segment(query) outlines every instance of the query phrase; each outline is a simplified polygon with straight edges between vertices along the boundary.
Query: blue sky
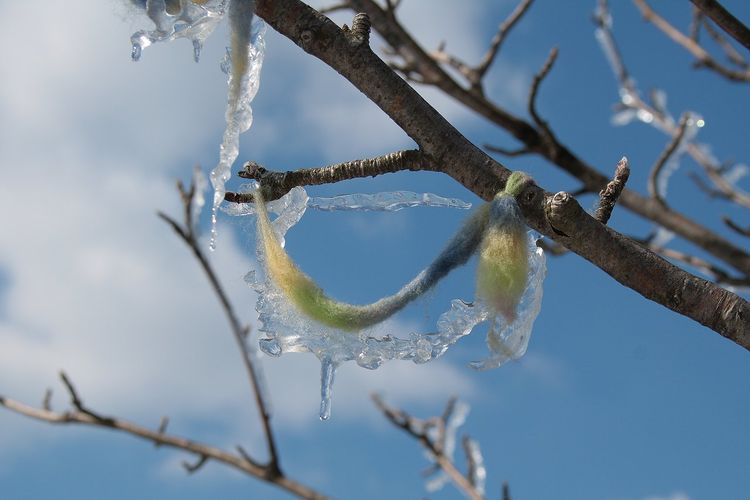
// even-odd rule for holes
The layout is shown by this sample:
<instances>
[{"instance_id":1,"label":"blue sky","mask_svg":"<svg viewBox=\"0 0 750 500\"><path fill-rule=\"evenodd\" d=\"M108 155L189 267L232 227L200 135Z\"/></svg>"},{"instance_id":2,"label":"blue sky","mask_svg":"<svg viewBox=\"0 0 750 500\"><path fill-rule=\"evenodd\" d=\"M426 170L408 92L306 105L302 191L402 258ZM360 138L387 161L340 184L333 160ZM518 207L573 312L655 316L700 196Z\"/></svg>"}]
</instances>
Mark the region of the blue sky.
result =
<instances>
[{"instance_id":1,"label":"blue sky","mask_svg":"<svg viewBox=\"0 0 750 500\"><path fill-rule=\"evenodd\" d=\"M179 213L174 178L187 179L194 164L213 168L222 131L226 86L218 65L227 37L222 29L208 40L201 64L194 64L187 42L150 47L137 65L129 61L129 35L146 24L119 2L0 1L0 44L4 49L0 104L0 394L36 404L52 385L58 410L68 404L55 374L65 368L91 407L157 427L161 414L171 416L171 430L231 448L238 443L262 454L261 436L240 363L218 307L190 254L155 215L157 209ZM284 468L292 476L338 498L423 498L421 471L427 464L417 444L388 425L367 400L372 390L419 416L435 415L452 394L473 406L464 430L480 441L488 469L490 497L508 480L517 499L695 500L743 498L750 486L747 382L750 370L748 352L702 327L644 299L575 255L549 259L543 307L525 358L496 370L477 374L465 365L486 352L482 332L476 332L429 365L392 362L374 372L344 365L337 376L332 420L318 420L318 365L311 355L291 355L265 360ZM538 0L508 41L488 77L488 93L514 112L524 114L527 85L553 45L561 48L558 63L540 92L539 107L566 145L607 173L624 154L632 163L630 187L644 193L649 169L666 138L643 124L613 127L609 121L618 92L594 36L590 16L595 3ZM0 411L0 484L4 498L286 498L272 488L213 464L189 478L180 468L181 454L100 430L51 427ZM321 165L410 147L410 140L372 104L333 71L269 30L261 88L254 104L255 124L243 138L240 157L281 169ZM459 210L418 208L387 214L309 212L287 237L289 251L332 295L356 302L383 296L427 264L467 214ZM710 72L692 70L690 57L641 20L631 2L614 2L615 32L629 67L642 89L665 88L673 114L695 109L707 120L700 136L722 160L750 158L745 120L748 86L731 85ZM402 19L428 48L446 39L449 50L475 61L514 2L404 0ZM254 296L241 280L254 261L252 226L224 216L214 261L244 318L252 323ZM446 177L428 173L404 173L310 189L315 196L398 190L428 191L477 203L477 198ZM697 190L684 173L696 167L687 161L670 185L670 204L743 245L719 224L722 213L746 221L746 214ZM410 308L388 326L398 332L429 327L451 298L473 295L471 264L453 275L423 303ZM429 88L420 91L472 141L514 147L507 134ZM509 168L527 170L549 191L576 189L577 183L535 156L505 161ZM617 208L610 225L627 234L646 235L650 225ZM689 22L688 2L660 2L659 9L681 27ZM750 20L750 4L729 0L722 2L742 19ZM460 494L448 487L430 498L456 498Z\"/></svg>"}]
</instances>

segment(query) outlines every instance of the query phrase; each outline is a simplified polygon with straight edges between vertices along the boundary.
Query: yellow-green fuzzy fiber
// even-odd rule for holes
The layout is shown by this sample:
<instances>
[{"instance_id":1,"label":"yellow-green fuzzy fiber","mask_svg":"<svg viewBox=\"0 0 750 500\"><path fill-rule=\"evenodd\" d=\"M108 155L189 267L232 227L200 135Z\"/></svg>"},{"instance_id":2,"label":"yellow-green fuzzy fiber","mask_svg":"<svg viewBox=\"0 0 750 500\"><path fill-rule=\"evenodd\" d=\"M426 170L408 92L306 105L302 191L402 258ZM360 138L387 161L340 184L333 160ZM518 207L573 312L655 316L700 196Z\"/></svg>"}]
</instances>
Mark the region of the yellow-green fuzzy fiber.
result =
<instances>
[{"instance_id":1,"label":"yellow-green fuzzy fiber","mask_svg":"<svg viewBox=\"0 0 750 500\"><path fill-rule=\"evenodd\" d=\"M258 189L255 194L259 237L262 237L267 270L272 280L277 286L301 312L325 325L344 330L355 330L364 326L357 320L355 307L348 304L338 303L325 295L321 288L299 269L281 246L271 225L262 195Z\"/></svg>"},{"instance_id":2,"label":"yellow-green fuzzy fiber","mask_svg":"<svg viewBox=\"0 0 750 500\"><path fill-rule=\"evenodd\" d=\"M525 289L528 269L528 259L526 237L526 232L523 228L489 227L481 244L477 273L477 295L505 317L509 324L515 320L517 306Z\"/></svg>"},{"instance_id":3,"label":"yellow-green fuzzy fiber","mask_svg":"<svg viewBox=\"0 0 750 500\"><path fill-rule=\"evenodd\" d=\"M527 175L515 171L508 180L506 191L500 192L491 203L485 204L472 214L431 264L397 292L368 305L354 305L336 301L326 296L322 289L297 267L279 243L270 222L260 190L255 192L258 229L266 261L267 273L276 286L301 313L327 326L347 331L357 331L383 321L426 292L453 269L464 264L479 248L480 252L477 279L477 295L510 322L516 319L516 309L526 286L528 264L526 228L515 198L531 180Z\"/></svg>"}]
</instances>

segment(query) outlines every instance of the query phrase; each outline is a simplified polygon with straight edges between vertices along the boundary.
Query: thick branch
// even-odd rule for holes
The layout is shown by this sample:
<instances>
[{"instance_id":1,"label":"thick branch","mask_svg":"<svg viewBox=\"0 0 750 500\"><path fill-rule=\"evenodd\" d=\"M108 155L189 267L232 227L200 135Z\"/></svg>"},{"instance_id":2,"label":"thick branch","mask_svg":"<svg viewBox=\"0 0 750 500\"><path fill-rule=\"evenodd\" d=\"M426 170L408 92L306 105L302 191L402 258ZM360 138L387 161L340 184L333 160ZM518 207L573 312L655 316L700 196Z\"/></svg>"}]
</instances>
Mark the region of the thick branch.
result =
<instances>
[{"instance_id":1,"label":"thick branch","mask_svg":"<svg viewBox=\"0 0 750 500\"><path fill-rule=\"evenodd\" d=\"M589 217L576 201L566 193L559 193L547 199L546 208L549 221L558 232L558 241L604 270L619 282L632 288L645 297L688 316L750 350L750 304L738 296L712 283L674 266L647 249Z\"/></svg>"},{"instance_id":2,"label":"thick branch","mask_svg":"<svg viewBox=\"0 0 750 500\"><path fill-rule=\"evenodd\" d=\"M750 51L750 29L728 11L716 0L691 0L693 4L725 31L746 48Z\"/></svg>"},{"instance_id":3,"label":"thick branch","mask_svg":"<svg viewBox=\"0 0 750 500\"><path fill-rule=\"evenodd\" d=\"M298 0L258 0L256 12L275 29L338 71L393 119L443 171L475 193L489 201L503 186L510 172L468 141L366 46L351 47L340 29L329 20ZM567 237L560 236L547 221L544 208L545 192L535 187L524 194L529 199L519 200L528 224L548 236L559 241L600 267L620 282L649 298L716 330L746 348L750 349L749 305L742 299L713 284L693 276L652 254L636 243L609 229L604 230L601 224L584 212L576 216L582 227L597 225L599 245L588 244L586 232L568 228ZM701 243L742 271L750 273L750 256L702 227L680 215L626 190L620 199L635 210L649 213L655 221L665 221L662 225ZM585 185L600 190L607 184L608 179L584 164L560 145L554 152L556 163L568 166L586 180ZM350 0L354 7L369 14L374 27L380 30L379 24L388 22L382 9L369 0ZM693 294L683 299L683 290L686 286L691 290L701 289L701 307L695 307ZM540 139L533 127L519 120L521 127ZM380 31L390 43L394 37L392 33ZM436 65L428 56L424 64ZM400 47L402 40L397 38L394 43ZM637 263L642 258L647 265Z\"/></svg>"}]
</instances>

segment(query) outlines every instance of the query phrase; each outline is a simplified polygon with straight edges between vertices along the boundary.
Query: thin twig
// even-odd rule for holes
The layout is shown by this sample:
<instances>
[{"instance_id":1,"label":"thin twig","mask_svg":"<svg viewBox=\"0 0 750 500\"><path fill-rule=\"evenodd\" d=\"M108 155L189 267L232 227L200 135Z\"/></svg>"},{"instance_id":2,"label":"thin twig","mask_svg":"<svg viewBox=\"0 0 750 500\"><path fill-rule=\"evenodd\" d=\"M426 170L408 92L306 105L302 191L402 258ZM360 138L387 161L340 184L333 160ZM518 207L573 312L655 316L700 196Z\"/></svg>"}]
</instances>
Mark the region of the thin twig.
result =
<instances>
[{"instance_id":1,"label":"thin twig","mask_svg":"<svg viewBox=\"0 0 750 500\"><path fill-rule=\"evenodd\" d=\"M594 217L603 224L607 224L610 218L615 205L626 184L630 174L630 169L628 159L624 156L617 164L613 178L599 194L599 202Z\"/></svg>"},{"instance_id":2,"label":"thin twig","mask_svg":"<svg viewBox=\"0 0 750 500\"><path fill-rule=\"evenodd\" d=\"M439 171L439 167L426 155L418 150L403 150L373 158L357 160L320 167L281 172L269 170L255 162L247 162L238 174L241 178L256 180L262 184L269 201L281 197L294 187L334 183L355 178L372 177L383 174L407 170L412 171ZM235 203L248 203L254 201L251 194L227 192L225 200Z\"/></svg>"},{"instance_id":3,"label":"thin twig","mask_svg":"<svg viewBox=\"0 0 750 500\"><path fill-rule=\"evenodd\" d=\"M200 455L197 461L193 463L186 461L182 461L182 465L188 474L193 474L202 468L207 462L209 458L207 455Z\"/></svg>"},{"instance_id":4,"label":"thin twig","mask_svg":"<svg viewBox=\"0 0 750 500\"><path fill-rule=\"evenodd\" d=\"M273 484L301 498L319 500L325 499L325 496L306 486L288 477L270 474L268 469L249 462L242 457L203 443L140 426L134 423L119 418L99 417L97 413L87 409L81 410L74 405L70 410L60 413L33 407L17 401L0 396L0 405L13 412L27 417L52 424L71 425L77 424L110 429L138 437L159 445L182 450L201 457L228 465L255 477ZM66 386L71 395L76 394L76 400L82 404L70 380L66 377Z\"/></svg>"},{"instance_id":5,"label":"thin twig","mask_svg":"<svg viewBox=\"0 0 750 500\"><path fill-rule=\"evenodd\" d=\"M726 32L746 48L750 51L750 29L728 11L716 0L691 0L693 4L709 17Z\"/></svg>"},{"instance_id":6,"label":"thin twig","mask_svg":"<svg viewBox=\"0 0 750 500\"><path fill-rule=\"evenodd\" d=\"M528 103L528 110L534 122L538 127L541 134L548 148L553 148L556 141L553 133L546 121L541 118L536 107L536 100L539 88L542 82L550 72L555 62L559 52L557 47L553 47L550 52L543 66L533 79L529 94Z\"/></svg>"},{"instance_id":7,"label":"thin twig","mask_svg":"<svg viewBox=\"0 0 750 500\"><path fill-rule=\"evenodd\" d=\"M668 205L659 191L658 184L658 179L663 168L669 159L675 152L680 145L686 130L689 119L689 114L684 114L681 118L677 129L672 138L655 162L650 172L648 183L649 195L664 207Z\"/></svg>"},{"instance_id":8,"label":"thin twig","mask_svg":"<svg viewBox=\"0 0 750 500\"><path fill-rule=\"evenodd\" d=\"M731 229L741 235L748 237L750 237L750 227L746 228L742 227L736 223L730 218L726 216L722 216L722 221Z\"/></svg>"},{"instance_id":9,"label":"thin twig","mask_svg":"<svg viewBox=\"0 0 750 500\"><path fill-rule=\"evenodd\" d=\"M469 91L484 96L484 90L482 82L488 70L496 58L502 44L512 29L521 19L532 4L533 0L521 0L511 14L499 25L498 30L491 41L488 49L480 61L476 66L471 66L457 57L446 52L445 49L445 42L442 42L436 51L432 52L431 56L436 62L449 65L456 70L469 82L470 86Z\"/></svg>"},{"instance_id":10,"label":"thin twig","mask_svg":"<svg viewBox=\"0 0 750 500\"><path fill-rule=\"evenodd\" d=\"M502 486L502 500L511 500L510 490L508 482L504 482Z\"/></svg>"},{"instance_id":11,"label":"thin twig","mask_svg":"<svg viewBox=\"0 0 750 500\"><path fill-rule=\"evenodd\" d=\"M750 66L747 61L724 36L721 35L707 20L703 19L702 25L711 38L717 43L724 52L729 61L741 68L746 69Z\"/></svg>"},{"instance_id":12,"label":"thin twig","mask_svg":"<svg viewBox=\"0 0 750 500\"><path fill-rule=\"evenodd\" d=\"M733 81L746 82L750 81L750 71L736 71L726 67L718 62L702 47L692 39L678 30L667 21L656 13L645 0L634 0L641 12L644 18L655 26L676 43L683 47L696 58L698 66L703 66L711 69L728 79Z\"/></svg>"},{"instance_id":13,"label":"thin twig","mask_svg":"<svg viewBox=\"0 0 750 500\"><path fill-rule=\"evenodd\" d=\"M746 277L737 277L701 258L676 250L669 248L653 248L651 249L667 258L675 260L696 268L712 278L717 284L744 287L750 286L750 278Z\"/></svg>"},{"instance_id":14,"label":"thin twig","mask_svg":"<svg viewBox=\"0 0 750 500\"><path fill-rule=\"evenodd\" d=\"M272 430L270 413L263 398L261 383L246 343L245 337L248 327L241 323L229 299L214 270L203 251L195 233L192 218L192 205L194 185L186 191L182 185L178 185L184 208L185 218L185 226L181 227L175 220L160 211L158 215L169 224L189 247L200 264L221 304L229 323L230 327L243 361L244 366L251 384L254 399L260 416L269 455L268 468L273 475L282 475L274 435Z\"/></svg>"},{"instance_id":15,"label":"thin twig","mask_svg":"<svg viewBox=\"0 0 750 500\"><path fill-rule=\"evenodd\" d=\"M319 13L324 14L328 14L349 8L349 1L342 1L337 3L336 3L326 7L322 7L317 9Z\"/></svg>"},{"instance_id":16,"label":"thin twig","mask_svg":"<svg viewBox=\"0 0 750 500\"><path fill-rule=\"evenodd\" d=\"M687 147L687 151L696 162L703 170L715 187L715 189L706 187L704 183L698 182L699 186L707 192L713 197L723 198L746 208L750 208L750 195L737 188L722 175L727 168L723 166L717 166L707 155L703 149L694 143L690 143Z\"/></svg>"},{"instance_id":17,"label":"thin twig","mask_svg":"<svg viewBox=\"0 0 750 500\"><path fill-rule=\"evenodd\" d=\"M533 0L522 0L513 11L500 25L497 32L494 36L492 40L489 48L475 69L479 81L482 79L496 58L501 46L514 26L521 20L532 4Z\"/></svg>"},{"instance_id":18,"label":"thin twig","mask_svg":"<svg viewBox=\"0 0 750 500\"><path fill-rule=\"evenodd\" d=\"M427 421L416 418L402 410L388 405L378 394L372 394L372 400L376 406L392 424L401 429L418 441L429 451L435 462L465 494L474 500L482 500L483 496L473 487L469 479L458 470L450 459L443 452L443 443L438 441L446 439L443 432L438 432L438 438L437 442L430 438L427 431L430 425L440 425L445 426L446 413L440 418ZM449 412L450 400L445 411Z\"/></svg>"},{"instance_id":19,"label":"thin twig","mask_svg":"<svg viewBox=\"0 0 750 500\"><path fill-rule=\"evenodd\" d=\"M489 144L484 144L483 147L488 151L496 153L501 154L508 157L515 157L533 154L533 151L532 151L526 147L522 147L517 149L512 150L503 148L498 146L494 146Z\"/></svg>"}]
</instances>

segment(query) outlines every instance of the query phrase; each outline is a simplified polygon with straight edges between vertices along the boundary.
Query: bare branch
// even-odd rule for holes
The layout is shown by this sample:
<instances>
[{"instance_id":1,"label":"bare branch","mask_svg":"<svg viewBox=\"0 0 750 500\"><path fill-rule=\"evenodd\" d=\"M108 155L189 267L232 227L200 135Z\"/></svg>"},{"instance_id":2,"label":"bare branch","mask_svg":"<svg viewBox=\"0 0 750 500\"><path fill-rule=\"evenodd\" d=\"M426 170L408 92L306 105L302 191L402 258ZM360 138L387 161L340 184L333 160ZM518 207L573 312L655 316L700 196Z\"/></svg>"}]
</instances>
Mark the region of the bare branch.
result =
<instances>
[{"instance_id":1,"label":"bare branch","mask_svg":"<svg viewBox=\"0 0 750 500\"><path fill-rule=\"evenodd\" d=\"M491 152L498 153L508 157L516 157L534 153L526 147L522 147L514 150L511 150L488 144L484 144L483 147L487 150Z\"/></svg>"},{"instance_id":2,"label":"bare branch","mask_svg":"<svg viewBox=\"0 0 750 500\"><path fill-rule=\"evenodd\" d=\"M51 401L53 393L52 389L48 388L45 392L43 399L42 405L42 409L50 411L51 409Z\"/></svg>"},{"instance_id":3,"label":"bare branch","mask_svg":"<svg viewBox=\"0 0 750 500\"><path fill-rule=\"evenodd\" d=\"M750 81L750 71L737 71L730 69L719 63L702 47L689 37L685 35L656 13L648 4L645 0L634 0L645 19L650 22L676 43L680 45L684 48L696 58L698 66L704 66L713 70L728 79L733 81L744 82Z\"/></svg>"},{"instance_id":4,"label":"bare branch","mask_svg":"<svg viewBox=\"0 0 750 500\"><path fill-rule=\"evenodd\" d=\"M532 4L533 0L522 0L506 20L501 23L490 44L490 46L478 65L471 66L460 59L445 52L445 43L442 43L438 49L430 55L437 62L449 65L458 71L470 84L471 91L480 94L484 93L482 81L489 68L496 58L502 44L512 29L524 15Z\"/></svg>"},{"instance_id":5,"label":"bare branch","mask_svg":"<svg viewBox=\"0 0 750 500\"><path fill-rule=\"evenodd\" d=\"M182 465L188 474L193 474L199 470L205 465L209 458L207 455L200 455L198 459L195 463L190 463L186 461L182 461Z\"/></svg>"},{"instance_id":6,"label":"bare branch","mask_svg":"<svg viewBox=\"0 0 750 500\"><path fill-rule=\"evenodd\" d=\"M734 286L745 287L750 286L750 278L744 277L735 277L731 275L726 271L710 263L704 259L669 248L654 248L653 250L667 258L682 262L699 270L711 277L719 284Z\"/></svg>"},{"instance_id":7,"label":"bare branch","mask_svg":"<svg viewBox=\"0 0 750 500\"><path fill-rule=\"evenodd\" d=\"M750 208L750 195L739 190L722 175L726 167L716 165L697 144L690 143L687 148L688 152L696 162L701 167L715 187L715 189L709 188L703 182L698 182L699 186L707 192L713 197L720 197L742 206L746 208Z\"/></svg>"},{"instance_id":8,"label":"bare branch","mask_svg":"<svg viewBox=\"0 0 750 500\"><path fill-rule=\"evenodd\" d=\"M326 7L322 7L317 10L322 14L329 14L337 11L344 10L349 8L349 1L342 1L337 3L336 3Z\"/></svg>"},{"instance_id":9,"label":"bare branch","mask_svg":"<svg viewBox=\"0 0 750 500\"><path fill-rule=\"evenodd\" d=\"M735 223L733 220L726 216L721 219L727 226L739 234L745 236L750 237L750 227L744 228Z\"/></svg>"},{"instance_id":10,"label":"bare branch","mask_svg":"<svg viewBox=\"0 0 750 500\"><path fill-rule=\"evenodd\" d=\"M274 435L272 430L270 413L263 398L260 379L245 340L249 327L241 323L226 293L213 268L205 255L195 234L192 218L192 203L195 186L191 184L190 189L186 191L182 185L177 186L183 203L185 222L184 227L180 227L178 223L163 213L157 214L168 223L188 246L200 264L221 304L239 351L252 388L253 395L261 420L269 455L268 469L275 475L282 475Z\"/></svg>"},{"instance_id":11,"label":"bare branch","mask_svg":"<svg viewBox=\"0 0 750 500\"><path fill-rule=\"evenodd\" d=\"M617 165L613 179L607 185L599 194L599 202L594 217L603 224L606 224L609 220L615 205L626 184L630 174L630 169L628 159L624 156Z\"/></svg>"},{"instance_id":12,"label":"bare branch","mask_svg":"<svg viewBox=\"0 0 750 500\"><path fill-rule=\"evenodd\" d=\"M496 58L502 44L512 29L521 19L528 10L534 0L522 0L513 11L500 25L497 32L492 40L489 48L478 65L475 70L478 77L478 81L482 79Z\"/></svg>"},{"instance_id":13,"label":"bare branch","mask_svg":"<svg viewBox=\"0 0 750 500\"><path fill-rule=\"evenodd\" d=\"M681 118L676 131L670 141L657 159L650 172L648 183L649 194L661 205L666 207L666 202L659 191L658 184L658 180L662 170L671 156L673 155L681 143L686 130L689 118L689 114L684 114Z\"/></svg>"},{"instance_id":14,"label":"bare branch","mask_svg":"<svg viewBox=\"0 0 750 500\"><path fill-rule=\"evenodd\" d=\"M144 439L158 445L182 450L200 457L199 462L204 462L209 459L219 462L244 472L249 475L273 484L301 498L321 500L327 497L312 489L285 476L274 474L266 467L260 467L238 456L215 447L185 438L149 429L119 418L106 418L98 417L96 413L90 410L82 410L74 405L71 410L62 413L58 413L43 409L38 409L8 398L0 397L0 405L13 412L30 418L54 424L78 424L96 427L107 428ZM75 396L78 403L83 404L66 376L66 386Z\"/></svg>"},{"instance_id":15,"label":"bare branch","mask_svg":"<svg viewBox=\"0 0 750 500\"><path fill-rule=\"evenodd\" d=\"M710 18L727 33L731 35L736 41L743 45L746 49L750 50L750 29L728 11L716 0L691 0L694 5Z\"/></svg>"},{"instance_id":16,"label":"bare branch","mask_svg":"<svg viewBox=\"0 0 750 500\"><path fill-rule=\"evenodd\" d=\"M444 427L451 403L455 404L454 397L450 400L442 417L426 421L413 417L401 409L389 406L378 394L372 394L372 400L376 406L391 423L417 440L431 453L436 464L447 474L457 487L473 500L480 500L484 497L474 488L469 479L458 470L450 459L443 452L443 445L440 441L445 439L445 432L438 432L438 440L434 440L428 435L427 430L429 423Z\"/></svg>"},{"instance_id":17,"label":"bare branch","mask_svg":"<svg viewBox=\"0 0 750 500\"><path fill-rule=\"evenodd\" d=\"M542 82L550 72L555 62L559 52L556 46L550 52L547 59L539 72L535 75L530 89L528 101L528 110L534 122L538 127L544 141L548 148L554 149L556 140L552 131L549 127L546 121L541 118L536 109L536 100L539 88Z\"/></svg>"},{"instance_id":18,"label":"bare branch","mask_svg":"<svg viewBox=\"0 0 750 500\"><path fill-rule=\"evenodd\" d=\"M724 36L721 35L705 18L701 24L709 35L720 47L724 52L728 60L741 68L747 69L750 65L747 61Z\"/></svg>"},{"instance_id":19,"label":"bare branch","mask_svg":"<svg viewBox=\"0 0 750 500\"><path fill-rule=\"evenodd\" d=\"M508 482L504 482L502 486L502 500L511 500L510 490Z\"/></svg>"},{"instance_id":20,"label":"bare branch","mask_svg":"<svg viewBox=\"0 0 750 500\"><path fill-rule=\"evenodd\" d=\"M411 171L439 171L438 166L426 155L418 150L404 150L373 158L357 160L320 167L283 172L271 171L254 162L247 162L238 175L243 178L255 180L261 183L267 191L268 200L278 199L294 187L334 183L355 178L369 177L406 170ZM236 193L228 192L225 197L227 201L237 203L248 203L253 201L251 194Z\"/></svg>"}]
</instances>

